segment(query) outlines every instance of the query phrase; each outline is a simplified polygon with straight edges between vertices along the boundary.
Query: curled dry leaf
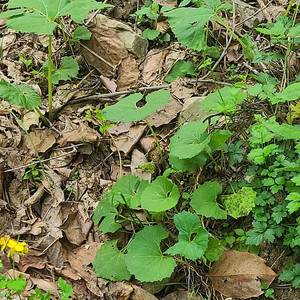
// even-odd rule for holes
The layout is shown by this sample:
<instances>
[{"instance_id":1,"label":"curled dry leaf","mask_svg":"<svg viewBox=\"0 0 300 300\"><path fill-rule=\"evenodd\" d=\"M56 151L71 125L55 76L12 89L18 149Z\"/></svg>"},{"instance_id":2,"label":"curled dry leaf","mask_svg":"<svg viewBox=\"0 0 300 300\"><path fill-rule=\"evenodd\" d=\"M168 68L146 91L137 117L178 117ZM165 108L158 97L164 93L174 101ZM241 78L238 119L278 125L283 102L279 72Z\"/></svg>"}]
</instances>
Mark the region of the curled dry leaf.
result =
<instances>
[{"instance_id":1,"label":"curled dry leaf","mask_svg":"<svg viewBox=\"0 0 300 300\"><path fill-rule=\"evenodd\" d=\"M270 267L266 266L262 258L254 254L234 250L232 251L224 252L218 261L214 263L213 267L208 276L212 281L214 289L226 296L235 298L246 299L253 297L257 297L263 294L263 292L260 287L262 282L263 284L270 285L277 275Z\"/></svg>"}]
</instances>

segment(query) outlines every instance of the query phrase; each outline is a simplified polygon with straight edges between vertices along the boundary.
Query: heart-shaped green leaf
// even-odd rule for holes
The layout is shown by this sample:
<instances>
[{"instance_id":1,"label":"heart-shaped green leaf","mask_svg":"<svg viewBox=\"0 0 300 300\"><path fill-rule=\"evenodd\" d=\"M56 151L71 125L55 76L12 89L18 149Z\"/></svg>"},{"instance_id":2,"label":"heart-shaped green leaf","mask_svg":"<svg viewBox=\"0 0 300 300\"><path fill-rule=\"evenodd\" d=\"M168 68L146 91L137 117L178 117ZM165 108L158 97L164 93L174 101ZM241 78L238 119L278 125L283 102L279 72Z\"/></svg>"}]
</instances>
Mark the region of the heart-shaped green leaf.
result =
<instances>
[{"instance_id":1,"label":"heart-shaped green leaf","mask_svg":"<svg viewBox=\"0 0 300 300\"><path fill-rule=\"evenodd\" d=\"M36 91L32 88L28 86L21 85L11 84L2 79L0 82L0 97L6 99L9 103L14 105L18 105L27 109L31 110L39 106L40 105L42 101L40 97Z\"/></svg>"},{"instance_id":2,"label":"heart-shaped green leaf","mask_svg":"<svg viewBox=\"0 0 300 300\"><path fill-rule=\"evenodd\" d=\"M197 188L194 192L190 203L195 212L208 218L212 217L216 219L226 219L227 215L226 211L222 210L218 205L216 201L217 195L221 193L222 189L221 185L217 182L205 182L204 184Z\"/></svg>"},{"instance_id":3,"label":"heart-shaped green leaf","mask_svg":"<svg viewBox=\"0 0 300 300\"><path fill-rule=\"evenodd\" d=\"M166 178L162 176L159 176L144 190L141 196L141 206L142 208L152 212L160 212L165 211L175 206L178 202L180 194L178 189L176 185Z\"/></svg>"},{"instance_id":4,"label":"heart-shaped green leaf","mask_svg":"<svg viewBox=\"0 0 300 300\"><path fill-rule=\"evenodd\" d=\"M198 259L203 255L207 248L208 244L208 232L202 228L200 220L198 216L189 212L184 211L174 216L174 221L176 226L179 231L178 241L175 245L168 249L165 253L173 255L179 254L183 256L188 259L194 260ZM195 234L194 238L191 234Z\"/></svg>"},{"instance_id":5,"label":"heart-shaped green leaf","mask_svg":"<svg viewBox=\"0 0 300 300\"><path fill-rule=\"evenodd\" d=\"M108 279L112 281L116 281L129 280L131 275L127 269L126 265L124 261L124 255L117 247L117 240L113 240L108 242L107 242L101 246L101 247L97 252L96 257L93 263L93 266L97 276L103 278Z\"/></svg>"},{"instance_id":6,"label":"heart-shaped green leaf","mask_svg":"<svg viewBox=\"0 0 300 300\"><path fill-rule=\"evenodd\" d=\"M194 121L196 122L191 122L182 126L175 135L171 138L170 143L170 155L175 156L181 159L185 159L194 157L199 154L203 151L210 153L210 149L208 145L212 137L205 132L207 128L208 124L201 121Z\"/></svg>"},{"instance_id":7,"label":"heart-shaped green leaf","mask_svg":"<svg viewBox=\"0 0 300 300\"><path fill-rule=\"evenodd\" d=\"M159 108L163 107L168 103L170 99L170 95L169 91L164 90L160 90L152 93L146 96L146 104L141 107L137 107L136 103L140 101L144 96L140 93L135 93L129 96L122 99L114 105L110 106L104 108L102 112L104 117L108 120L115 122L121 121L126 122L138 121L142 120L153 113Z\"/></svg>"},{"instance_id":8,"label":"heart-shaped green leaf","mask_svg":"<svg viewBox=\"0 0 300 300\"><path fill-rule=\"evenodd\" d=\"M176 266L176 262L173 258L164 256L160 248L160 244L162 240L168 237L168 232L160 225L155 226L148 226L144 227L141 231L137 233L132 241L127 248L128 252L125 256L125 262L129 272L133 274L138 280L148 282L159 281L171 275L173 271Z\"/></svg>"}]
</instances>

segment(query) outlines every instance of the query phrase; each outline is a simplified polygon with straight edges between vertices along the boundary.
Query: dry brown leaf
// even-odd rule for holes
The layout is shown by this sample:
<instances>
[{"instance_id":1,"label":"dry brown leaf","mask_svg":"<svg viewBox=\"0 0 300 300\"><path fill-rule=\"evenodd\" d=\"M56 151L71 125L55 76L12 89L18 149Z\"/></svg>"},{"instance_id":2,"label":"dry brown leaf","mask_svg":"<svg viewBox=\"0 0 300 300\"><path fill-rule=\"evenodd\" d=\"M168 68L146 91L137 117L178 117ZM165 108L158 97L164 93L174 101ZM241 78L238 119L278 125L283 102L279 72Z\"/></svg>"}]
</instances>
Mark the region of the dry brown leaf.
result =
<instances>
[{"instance_id":1,"label":"dry brown leaf","mask_svg":"<svg viewBox=\"0 0 300 300\"><path fill-rule=\"evenodd\" d=\"M212 281L214 289L228 297L247 299L253 297L257 297L263 294L263 292L260 287L262 282L263 284L270 285L277 275L270 267L266 266L262 258L254 254L234 250L230 251L224 252L218 261L214 263L213 267L208 276Z\"/></svg>"},{"instance_id":2,"label":"dry brown leaf","mask_svg":"<svg viewBox=\"0 0 300 300\"><path fill-rule=\"evenodd\" d=\"M37 151L42 153L45 152L53 146L56 142L56 138L58 137L58 133L53 130L46 128L47 129L39 130L34 130L29 133L30 137ZM25 142L25 147L31 151L33 153L35 153L32 145L28 137L26 135Z\"/></svg>"},{"instance_id":3,"label":"dry brown leaf","mask_svg":"<svg viewBox=\"0 0 300 300\"><path fill-rule=\"evenodd\" d=\"M65 146L68 142L76 142L89 143L93 143L100 139L100 134L95 130L89 127L87 123L80 123L77 129L67 132L63 132L62 137L58 142L61 146Z\"/></svg>"},{"instance_id":4,"label":"dry brown leaf","mask_svg":"<svg viewBox=\"0 0 300 300\"><path fill-rule=\"evenodd\" d=\"M100 77L99 77L101 82L102 82L106 89L113 93L114 92L116 92L117 88L117 83L116 85L115 81L110 80L109 78L102 75L100 75Z\"/></svg>"},{"instance_id":5,"label":"dry brown leaf","mask_svg":"<svg viewBox=\"0 0 300 300\"><path fill-rule=\"evenodd\" d=\"M130 166L132 174L138 176L140 180L148 180L150 183L152 175L151 173L144 170L138 169L142 164L144 164L148 163L148 161L144 153L141 152L137 149L133 149L131 159L131 164Z\"/></svg>"},{"instance_id":6,"label":"dry brown leaf","mask_svg":"<svg viewBox=\"0 0 300 300\"><path fill-rule=\"evenodd\" d=\"M133 294L131 296L131 300L159 300L155 296L138 286L134 285L132 285L133 289ZM182 300L184 300L183 298Z\"/></svg>"},{"instance_id":7,"label":"dry brown leaf","mask_svg":"<svg viewBox=\"0 0 300 300\"><path fill-rule=\"evenodd\" d=\"M53 282L48 280L43 280L45 279L31 277L31 279L34 285L35 285L40 289L45 292L49 292L48 291L53 295L57 295L58 293L56 286L57 285Z\"/></svg>"},{"instance_id":8,"label":"dry brown leaf","mask_svg":"<svg viewBox=\"0 0 300 300\"><path fill-rule=\"evenodd\" d=\"M179 78L177 79L171 83L171 94L177 98L182 100L185 101L185 99L189 98L194 94L196 89L194 88L190 88L185 86L185 79L181 78Z\"/></svg>"},{"instance_id":9,"label":"dry brown leaf","mask_svg":"<svg viewBox=\"0 0 300 300\"><path fill-rule=\"evenodd\" d=\"M118 123L118 124L114 126L109 128L108 131L109 133L114 135L117 136L118 136L123 133L127 133L129 131L130 127L134 126L133 125L133 122L125 123L122 122Z\"/></svg>"},{"instance_id":10,"label":"dry brown leaf","mask_svg":"<svg viewBox=\"0 0 300 300\"><path fill-rule=\"evenodd\" d=\"M122 60L118 70L119 76L117 83L117 90L120 91L127 90L135 86L138 80L139 76L139 70L136 61L133 56L130 55L128 56Z\"/></svg>"},{"instance_id":11,"label":"dry brown leaf","mask_svg":"<svg viewBox=\"0 0 300 300\"><path fill-rule=\"evenodd\" d=\"M35 111L29 111L24 114L22 122L24 126L28 131L30 127L32 125L38 125L39 123L39 116L37 112Z\"/></svg>"},{"instance_id":12,"label":"dry brown leaf","mask_svg":"<svg viewBox=\"0 0 300 300\"><path fill-rule=\"evenodd\" d=\"M153 49L148 53L143 65L143 69L142 73L143 81L148 84L150 84L154 79L155 81L156 76L161 73L162 66L163 60L166 54L166 51L159 51L155 49Z\"/></svg>"},{"instance_id":13,"label":"dry brown leaf","mask_svg":"<svg viewBox=\"0 0 300 300\"><path fill-rule=\"evenodd\" d=\"M25 255L20 257L19 264L18 262L18 267L21 272L26 272L26 270L30 267L37 269L42 269L46 266L47 262L47 258L46 254L43 254L42 252L30 249L28 253Z\"/></svg>"},{"instance_id":14,"label":"dry brown leaf","mask_svg":"<svg viewBox=\"0 0 300 300\"><path fill-rule=\"evenodd\" d=\"M153 0L153 2L155 2L162 6L170 6L177 7L177 1L171 0Z\"/></svg>"},{"instance_id":15,"label":"dry brown leaf","mask_svg":"<svg viewBox=\"0 0 300 300\"><path fill-rule=\"evenodd\" d=\"M114 30L104 25L95 25L88 28L92 33L91 39L83 43L90 51L83 47L82 50L83 55L90 65L95 67L102 75L109 76L114 73L115 69L124 58L127 57L128 53L123 42L119 38ZM107 61L111 66L104 62Z\"/></svg>"},{"instance_id":16,"label":"dry brown leaf","mask_svg":"<svg viewBox=\"0 0 300 300\"><path fill-rule=\"evenodd\" d=\"M158 127L162 125L167 124L173 120L178 114L182 109L182 105L175 99L171 96L171 98L169 102L163 107L159 109L153 114L152 114L148 117L147 118L151 126Z\"/></svg>"}]
</instances>

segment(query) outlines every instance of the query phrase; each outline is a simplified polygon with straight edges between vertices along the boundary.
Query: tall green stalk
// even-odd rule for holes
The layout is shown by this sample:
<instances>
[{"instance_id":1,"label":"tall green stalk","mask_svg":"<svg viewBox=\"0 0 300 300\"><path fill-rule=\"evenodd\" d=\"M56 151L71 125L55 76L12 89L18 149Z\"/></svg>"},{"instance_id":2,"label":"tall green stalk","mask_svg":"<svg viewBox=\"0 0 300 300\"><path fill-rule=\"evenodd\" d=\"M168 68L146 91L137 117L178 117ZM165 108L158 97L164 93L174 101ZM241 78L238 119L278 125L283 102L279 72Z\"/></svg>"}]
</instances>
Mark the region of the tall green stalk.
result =
<instances>
[{"instance_id":1,"label":"tall green stalk","mask_svg":"<svg viewBox=\"0 0 300 300\"><path fill-rule=\"evenodd\" d=\"M49 118L50 122L53 122L53 118L52 101L52 35L49 35L49 39L48 54L48 94L49 112Z\"/></svg>"}]
</instances>

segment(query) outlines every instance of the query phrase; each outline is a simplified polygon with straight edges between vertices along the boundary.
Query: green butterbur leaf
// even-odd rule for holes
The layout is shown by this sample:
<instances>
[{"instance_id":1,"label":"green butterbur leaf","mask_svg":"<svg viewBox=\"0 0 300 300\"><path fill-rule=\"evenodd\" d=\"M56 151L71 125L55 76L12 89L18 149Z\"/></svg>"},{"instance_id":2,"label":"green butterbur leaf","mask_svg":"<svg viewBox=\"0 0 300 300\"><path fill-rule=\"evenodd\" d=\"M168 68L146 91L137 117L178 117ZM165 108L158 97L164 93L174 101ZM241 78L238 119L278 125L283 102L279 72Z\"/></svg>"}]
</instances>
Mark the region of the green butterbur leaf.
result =
<instances>
[{"instance_id":1,"label":"green butterbur leaf","mask_svg":"<svg viewBox=\"0 0 300 300\"><path fill-rule=\"evenodd\" d=\"M92 33L86 27L82 26L78 26L75 30L73 34L73 38L70 40L76 42L82 40L89 40L91 37Z\"/></svg>"},{"instance_id":2,"label":"green butterbur leaf","mask_svg":"<svg viewBox=\"0 0 300 300\"><path fill-rule=\"evenodd\" d=\"M153 113L158 109L164 106L168 103L170 99L170 95L169 91L164 90L160 90L152 93L146 96L146 104L139 108L135 105L144 97L141 93L135 93L129 96L122 99L114 105L110 106L104 108L102 112L103 116L108 120L115 122L121 121L126 122L138 121L142 120L148 116Z\"/></svg>"},{"instance_id":3,"label":"green butterbur leaf","mask_svg":"<svg viewBox=\"0 0 300 300\"><path fill-rule=\"evenodd\" d=\"M11 10L1 13L0 14L0 19L10 18L11 17L23 14L26 10L24 9L14 9L16 10Z\"/></svg>"},{"instance_id":4,"label":"green butterbur leaf","mask_svg":"<svg viewBox=\"0 0 300 300\"><path fill-rule=\"evenodd\" d=\"M217 195L221 193L222 189L221 185L217 182L205 182L202 186L198 187L194 192L190 203L195 212L206 217L212 217L216 219L226 219L227 215L226 211L222 210L218 205L216 201Z\"/></svg>"},{"instance_id":5,"label":"green butterbur leaf","mask_svg":"<svg viewBox=\"0 0 300 300\"><path fill-rule=\"evenodd\" d=\"M183 256L188 259L194 260L198 259L203 255L207 248L208 242L208 234L206 230L202 228L201 223L198 216L194 214L184 211L174 216L174 221L176 226L179 231L178 241L175 245L168 249L165 253L173 255L179 254ZM195 234L194 238L191 234Z\"/></svg>"},{"instance_id":6,"label":"green butterbur leaf","mask_svg":"<svg viewBox=\"0 0 300 300\"><path fill-rule=\"evenodd\" d=\"M62 60L62 64L60 68L55 68L55 67L52 63L52 82L53 84L57 84L62 80L69 80L73 77L76 77L78 73L79 69L78 63L71 57L64 57ZM47 76L48 74L48 62L45 62L43 66L45 75Z\"/></svg>"},{"instance_id":7,"label":"green butterbur leaf","mask_svg":"<svg viewBox=\"0 0 300 300\"><path fill-rule=\"evenodd\" d=\"M191 158L197 155L203 151L210 152L210 147L209 149L208 143L210 142L211 136L205 132L208 126L208 124L201 121L194 121L196 122L191 122L182 126L175 135L171 138L170 143L170 155L175 156L181 159Z\"/></svg>"},{"instance_id":8,"label":"green butterbur leaf","mask_svg":"<svg viewBox=\"0 0 300 300\"><path fill-rule=\"evenodd\" d=\"M203 50L206 45L205 36L204 26L209 19L214 15L214 11L209 8L179 8L169 12L165 14L168 18L169 23L173 32L177 38L179 42L191 49L199 51Z\"/></svg>"},{"instance_id":9,"label":"green butterbur leaf","mask_svg":"<svg viewBox=\"0 0 300 300\"><path fill-rule=\"evenodd\" d=\"M180 194L176 185L166 178L162 176L158 176L143 192L141 198L141 207L151 212L160 212L165 211L175 206L178 202Z\"/></svg>"},{"instance_id":10,"label":"green butterbur leaf","mask_svg":"<svg viewBox=\"0 0 300 300\"><path fill-rule=\"evenodd\" d=\"M223 194L222 199L224 202L225 208L228 214L236 219L242 216L245 216L249 214L252 209L255 205L254 203L256 196L256 192L254 192L252 188L248 187L242 187L242 189L233 194L229 195L224 195Z\"/></svg>"},{"instance_id":11,"label":"green butterbur leaf","mask_svg":"<svg viewBox=\"0 0 300 300\"><path fill-rule=\"evenodd\" d=\"M200 167L201 166L205 165L206 162L209 156L208 155L206 152L200 152L199 154L191 158L184 159L180 159L177 157L170 154L169 157L169 161L172 166L176 171L181 172L192 171Z\"/></svg>"},{"instance_id":12,"label":"green butterbur leaf","mask_svg":"<svg viewBox=\"0 0 300 300\"><path fill-rule=\"evenodd\" d=\"M211 152L214 152L216 150L222 150L224 146L226 140L232 135L230 131L228 130L220 130L218 129L211 134L211 139L208 145L210 146Z\"/></svg>"},{"instance_id":13,"label":"green butterbur leaf","mask_svg":"<svg viewBox=\"0 0 300 300\"><path fill-rule=\"evenodd\" d=\"M11 84L7 82L3 79L1 79L0 84L0 97L6 99L10 104L14 105L18 105L27 109L31 110L37 107L41 104L42 101L40 97L36 91L32 88L28 86L21 85Z\"/></svg>"},{"instance_id":14,"label":"green butterbur leaf","mask_svg":"<svg viewBox=\"0 0 300 300\"><path fill-rule=\"evenodd\" d=\"M125 256L125 262L128 269L130 273L134 275L138 280L148 282L158 281L170 276L176 266L176 262L173 258L164 256L160 248L160 244L162 240L168 237L168 232L160 225L155 226L150 226L144 227L141 231L137 233L132 241L127 248L128 252Z\"/></svg>"},{"instance_id":15,"label":"green butterbur leaf","mask_svg":"<svg viewBox=\"0 0 300 300\"><path fill-rule=\"evenodd\" d=\"M126 265L124 261L124 255L117 247L117 240L113 240L105 243L101 247L97 252L96 257L93 263L93 266L97 276L98 277L104 278L112 281L116 281L129 280L131 276L127 269Z\"/></svg>"},{"instance_id":16,"label":"green butterbur leaf","mask_svg":"<svg viewBox=\"0 0 300 300\"><path fill-rule=\"evenodd\" d=\"M196 75L193 63L192 62L178 61L177 61L173 67L170 72L166 77L165 79L167 82L171 82L178 78L182 78L186 76L187 75Z\"/></svg>"}]
</instances>

